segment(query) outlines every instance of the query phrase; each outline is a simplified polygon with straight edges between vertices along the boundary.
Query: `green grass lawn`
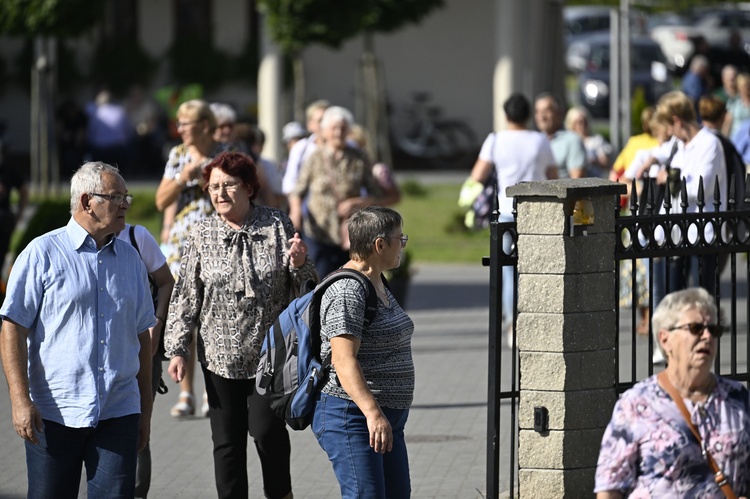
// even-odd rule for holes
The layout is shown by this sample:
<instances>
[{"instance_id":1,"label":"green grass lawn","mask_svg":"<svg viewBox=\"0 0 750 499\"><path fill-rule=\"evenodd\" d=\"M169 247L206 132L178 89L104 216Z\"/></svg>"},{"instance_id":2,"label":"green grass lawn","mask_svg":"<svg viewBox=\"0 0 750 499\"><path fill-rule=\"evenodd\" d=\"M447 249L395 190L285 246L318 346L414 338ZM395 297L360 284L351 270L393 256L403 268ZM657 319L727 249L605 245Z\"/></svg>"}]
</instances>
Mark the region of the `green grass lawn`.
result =
<instances>
[{"instance_id":1,"label":"green grass lawn","mask_svg":"<svg viewBox=\"0 0 750 499\"><path fill-rule=\"evenodd\" d=\"M404 218L404 232L409 235L408 249L412 262L456 262L480 264L482 257L489 255L489 231L471 232L463 228L462 220L463 216L456 204L460 185L450 184L423 185L413 181L405 181L403 187L402 201L394 207ZM158 240L161 225L162 216L154 206L154 190L133 190L134 201L127 214L127 223L144 225ZM47 215L45 222L52 223L52 227L40 226L29 228L31 233L25 236L35 236L65 224L69 217L67 210L67 198L60 198L54 208L56 218L53 223ZM22 235L17 233L13 241L18 242Z\"/></svg>"}]
</instances>

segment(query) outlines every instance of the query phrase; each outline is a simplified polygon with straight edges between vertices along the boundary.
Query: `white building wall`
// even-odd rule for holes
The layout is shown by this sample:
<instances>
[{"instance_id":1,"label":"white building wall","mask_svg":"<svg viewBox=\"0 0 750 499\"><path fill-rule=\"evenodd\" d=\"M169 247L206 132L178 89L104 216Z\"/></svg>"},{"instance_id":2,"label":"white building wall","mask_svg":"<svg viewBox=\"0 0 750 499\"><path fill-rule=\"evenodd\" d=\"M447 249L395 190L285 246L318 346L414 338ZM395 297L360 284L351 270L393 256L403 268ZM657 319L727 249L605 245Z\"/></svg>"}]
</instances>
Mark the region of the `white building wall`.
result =
<instances>
[{"instance_id":1,"label":"white building wall","mask_svg":"<svg viewBox=\"0 0 750 499\"><path fill-rule=\"evenodd\" d=\"M393 34L375 36L375 51L383 66L390 104L399 107L408 103L413 92L429 92L432 103L442 109L443 117L460 119L468 124L480 138L492 128L492 80L495 63L494 0L448 0L445 7L432 13L418 25L411 25ZM317 45L309 47L303 54L306 68L307 86L307 101L323 98L354 110L357 60L362 51L363 41L360 37L346 43L339 51Z\"/></svg>"}]
</instances>

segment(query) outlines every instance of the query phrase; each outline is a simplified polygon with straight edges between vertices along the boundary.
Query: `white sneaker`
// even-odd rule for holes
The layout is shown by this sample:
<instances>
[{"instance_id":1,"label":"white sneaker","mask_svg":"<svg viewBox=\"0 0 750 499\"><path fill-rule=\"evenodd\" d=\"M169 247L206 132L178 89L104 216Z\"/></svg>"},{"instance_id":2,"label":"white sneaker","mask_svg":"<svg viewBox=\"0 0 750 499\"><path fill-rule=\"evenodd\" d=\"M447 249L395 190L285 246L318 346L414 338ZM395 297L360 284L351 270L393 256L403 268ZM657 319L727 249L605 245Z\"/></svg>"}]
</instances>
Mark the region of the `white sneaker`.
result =
<instances>
[{"instance_id":1,"label":"white sneaker","mask_svg":"<svg viewBox=\"0 0 750 499\"><path fill-rule=\"evenodd\" d=\"M202 407L201 408L201 412L203 417L208 417L209 411L209 406L207 398L207 393L204 392L203 399Z\"/></svg>"}]
</instances>

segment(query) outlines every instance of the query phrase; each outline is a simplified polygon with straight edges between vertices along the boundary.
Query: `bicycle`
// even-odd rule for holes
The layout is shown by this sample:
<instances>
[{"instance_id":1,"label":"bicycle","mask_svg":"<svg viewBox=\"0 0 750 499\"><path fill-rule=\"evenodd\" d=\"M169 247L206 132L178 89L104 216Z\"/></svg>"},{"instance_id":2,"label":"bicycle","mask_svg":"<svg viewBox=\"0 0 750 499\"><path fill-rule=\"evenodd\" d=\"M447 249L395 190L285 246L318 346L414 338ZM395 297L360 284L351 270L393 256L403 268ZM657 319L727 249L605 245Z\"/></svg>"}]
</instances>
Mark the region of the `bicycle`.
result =
<instances>
[{"instance_id":1,"label":"bicycle","mask_svg":"<svg viewBox=\"0 0 750 499\"><path fill-rule=\"evenodd\" d=\"M475 156L478 148L476 137L473 131L468 125L457 119L442 119L440 109L436 106L427 105L430 98L428 92L415 92L412 96L412 102L403 107L400 111L390 112L391 124L391 140L396 149L412 157L429 160L432 165L439 168L448 168L455 165L470 156Z\"/></svg>"}]
</instances>

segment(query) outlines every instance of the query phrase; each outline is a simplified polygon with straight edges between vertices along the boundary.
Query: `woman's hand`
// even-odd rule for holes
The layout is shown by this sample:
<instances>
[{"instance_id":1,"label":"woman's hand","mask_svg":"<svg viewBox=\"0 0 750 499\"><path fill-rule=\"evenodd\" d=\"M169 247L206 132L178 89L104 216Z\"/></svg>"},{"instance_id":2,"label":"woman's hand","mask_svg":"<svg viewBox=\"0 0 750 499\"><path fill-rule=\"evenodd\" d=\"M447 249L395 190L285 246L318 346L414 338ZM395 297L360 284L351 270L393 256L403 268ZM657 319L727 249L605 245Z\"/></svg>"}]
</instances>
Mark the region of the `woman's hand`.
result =
<instances>
[{"instance_id":1,"label":"woman's hand","mask_svg":"<svg viewBox=\"0 0 750 499\"><path fill-rule=\"evenodd\" d=\"M307 252L307 247L305 243L301 238L298 232L295 232L294 236L288 240L290 248L288 252L293 268L299 268L305 263Z\"/></svg>"},{"instance_id":2,"label":"woman's hand","mask_svg":"<svg viewBox=\"0 0 750 499\"><path fill-rule=\"evenodd\" d=\"M347 219L354 213L358 210L367 206L368 205L363 197L352 197L344 200L338 203L337 208L337 214L343 219Z\"/></svg>"},{"instance_id":3,"label":"woman's hand","mask_svg":"<svg viewBox=\"0 0 750 499\"><path fill-rule=\"evenodd\" d=\"M367 417L367 423L370 436L370 445L375 452L382 454L392 451L393 443L393 439L392 428L389 422L380 409L374 417Z\"/></svg>"},{"instance_id":4,"label":"woman's hand","mask_svg":"<svg viewBox=\"0 0 750 499\"><path fill-rule=\"evenodd\" d=\"M184 357L180 356L174 356L170 361L168 368L168 372L170 376L175 383L181 382L185 375L186 367L186 361Z\"/></svg>"}]
</instances>

